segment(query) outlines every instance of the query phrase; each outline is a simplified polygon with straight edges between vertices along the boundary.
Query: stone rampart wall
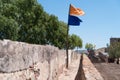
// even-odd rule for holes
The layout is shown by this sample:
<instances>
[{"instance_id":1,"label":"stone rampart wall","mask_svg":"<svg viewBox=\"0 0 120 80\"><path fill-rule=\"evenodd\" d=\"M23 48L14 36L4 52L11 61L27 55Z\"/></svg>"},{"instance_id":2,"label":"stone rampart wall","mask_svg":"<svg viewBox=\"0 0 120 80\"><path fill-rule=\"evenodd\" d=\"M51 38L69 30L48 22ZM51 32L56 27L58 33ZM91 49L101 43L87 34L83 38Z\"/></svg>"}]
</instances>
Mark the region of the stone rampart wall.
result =
<instances>
[{"instance_id":1,"label":"stone rampart wall","mask_svg":"<svg viewBox=\"0 0 120 80\"><path fill-rule=\"evenodd\" d=\"M82 80L104 80L100 73L98 71L95 67L87 56L88 55L83 55L83 61L82 62L83 66L82 64L84 75L85 75L85 79Z\"/></svg>"},{"instance_id":2,"label":"stone rampart wall","mask_svg":"<svg viewBox=\"0 0 120 80\"><path fill-rule=\"evenodd\" d=\"M8 40L5 40L1 41L0 39L0 79L3 80L58 80L58 77L59 75L62 71L65 66L66 59L66 55L65 50L60 50L57 48L53 46L48 45L42 46L44 45L39 45L29 44L21 42L12 41ZM72 56L69 56L69 62L73 61L72 60L77 58L77 55L72 51L68 54Z\"/></svg>"}]
</instances>

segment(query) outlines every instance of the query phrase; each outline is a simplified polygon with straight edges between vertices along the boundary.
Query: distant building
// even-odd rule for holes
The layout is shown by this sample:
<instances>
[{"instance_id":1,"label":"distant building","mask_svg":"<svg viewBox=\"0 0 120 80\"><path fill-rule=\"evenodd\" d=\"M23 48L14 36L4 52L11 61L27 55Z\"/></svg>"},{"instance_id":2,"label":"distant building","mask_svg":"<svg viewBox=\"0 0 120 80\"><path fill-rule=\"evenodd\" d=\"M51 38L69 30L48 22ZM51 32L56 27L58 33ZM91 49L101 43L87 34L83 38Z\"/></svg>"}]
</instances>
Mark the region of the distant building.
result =
<instances>
[{"instance_id":1,"label":"distant building","mask_svg":"<svg viewBox=\"0 0 120 80\"><path fill-rule=\"evenodd\" d=\"M120 42L120 38L110 38L110 45L115 43L116 42Z\"/></svg>"}]
</instances>

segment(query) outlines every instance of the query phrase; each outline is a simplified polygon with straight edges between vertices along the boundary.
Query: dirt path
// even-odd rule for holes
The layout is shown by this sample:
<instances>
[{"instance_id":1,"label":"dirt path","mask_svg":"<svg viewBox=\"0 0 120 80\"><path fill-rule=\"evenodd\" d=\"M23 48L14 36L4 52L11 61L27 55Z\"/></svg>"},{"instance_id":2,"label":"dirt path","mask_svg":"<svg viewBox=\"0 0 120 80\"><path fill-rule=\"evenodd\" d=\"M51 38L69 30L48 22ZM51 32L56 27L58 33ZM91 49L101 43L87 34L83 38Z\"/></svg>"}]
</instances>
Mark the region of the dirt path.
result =
<instances>
[{"instance_id":1,"label":"dirt path","mask_svg":"<svg viewBox=\"0 0 120 80\"><path fill-rule=\"evenodd\" d=\"M96 63L94 64L95 66L101 74L105 80L120 80L120 65L119 65L112 63Z\"/></svg>"},{"instance_id":2,"label":"dirt path","mask_svg":"<svg viewBox=\"0 0 120 80\"><path fill-rule=\"evenodd\" d=\"M66 69L64 69L64 72L60 75L58 80L74 80L76 75L77 74L79 65L80 59L76 59L78 60L74 60L70 65L68 70Z\"/></svg>"}]
</instances>

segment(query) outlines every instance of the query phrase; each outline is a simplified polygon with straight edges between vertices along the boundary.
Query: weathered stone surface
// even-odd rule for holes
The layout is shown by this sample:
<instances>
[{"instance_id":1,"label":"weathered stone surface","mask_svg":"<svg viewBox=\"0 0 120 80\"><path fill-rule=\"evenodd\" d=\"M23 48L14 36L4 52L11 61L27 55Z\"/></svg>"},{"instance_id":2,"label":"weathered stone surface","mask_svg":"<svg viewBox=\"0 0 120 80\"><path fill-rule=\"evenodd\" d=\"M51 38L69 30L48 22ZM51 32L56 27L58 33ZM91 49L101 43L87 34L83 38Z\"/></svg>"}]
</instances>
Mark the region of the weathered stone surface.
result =
<instances>
[{"instance_id":1,"label":"weathered stone surface","mask_svg":"<svg viewBox=\"0 0 120 80\"><path fill-rule=\"evenodd\" d=\"M3 40L5 41L0 41L0 80L58 80L59 73L61 68L61 72L62 70L65 65L66 59L66 55L65 50L60 50L57 48L53 46L47 45L44 46L40 45L29 44L21 42L12 41L8 40ZM70 54L69 59L70 57L69 61L72 61L72 59L75 59L75 55L71 52L70 51L69 56Z\"/></svg>"},{"instance_id":2,"label":"weathered stone surface","mask_svg":"<svg viewBox=\"0 0 120 80\"><path fill-rule=\"evenodd\" d=\"M43 63L38 63L34 65L33 66L33 67L20 71L16 72L8 73L0 73L0 80L47 80L48 76L49 69L48 68L48 62L46 61Z\"/></svg>"},{"instance_id":3,"label":"weathered stone surface","mask_svg":"<svg viewBox=\"0 0 120 80\"><path fill-rule=\"evenodd\" d=\"M28 44L20 42L15 42L7 40L3 40L5 41L0 41L0 71L3 72L12 72L28 68L30 66L33 64L38 62L38 61L42 62L46 60L49 61L51 60L49 59L52 59L57 56L58 52L58 48L51 46L45 45L47 46L36 45Z\"/></svg>"},{"instance_id":4,"label":"weathered stone surface","mask_svg":"<svg viewBox=\"0 0 120 80\"><path fill-rule=\"evenodd\" d=\"M60 50L57 48L53 46L47 45L44 46L40 45L29 44L21 42L12 41L6 40L2 41L0 40L0 75L0 80L58 80L58 78L59 74L63 71L63 67L65 67L66 59L66 54L64 50ZM83 69L85 76L86 80L103 80L103 79L100 74L96 69L89 59L85 54L83 57ZM69 51L69 63L70 63L74 60L72 59L76 59L78 56L71 51Z\"/></svg>"},{"instance_id":5,"label":"weathered stone surface","mask_svg":"<svg viewBox=\"0 0 120 80\"><path fill-rule=\"evenodd\" d=\"M86 55L83 55L83 69L85 76L86 80L104 80L100 73L98 71L89 59Z\"/></svg>"}]
</instances>

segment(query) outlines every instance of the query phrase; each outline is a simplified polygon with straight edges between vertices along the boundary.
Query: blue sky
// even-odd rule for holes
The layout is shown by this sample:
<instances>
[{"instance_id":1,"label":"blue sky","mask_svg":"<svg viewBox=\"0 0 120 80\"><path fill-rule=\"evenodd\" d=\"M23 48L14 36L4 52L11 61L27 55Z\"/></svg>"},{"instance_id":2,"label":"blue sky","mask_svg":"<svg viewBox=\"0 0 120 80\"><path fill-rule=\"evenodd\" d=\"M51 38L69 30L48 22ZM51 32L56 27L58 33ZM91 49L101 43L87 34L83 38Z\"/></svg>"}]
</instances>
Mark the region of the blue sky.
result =
<instances>
[{"instance_id":1,"label":"blue sky","mask_svg":"<svg viewBox=\"0 0 120 80\"><path fill-rule=\"evenodd\" d=\"M96 48L106 47L106 44L109 43L109 39L112 37L120 37L120 0L38 0L38 2L42 5L44 9L47 13L56 15L58 18L58 19L67 23L68 19L68 15L69 5L72 4L76 7L79 8L81 8L85 13L85 15L83 16L79 16L79 18L83 21L80 26L70 26L69 34L75 34L81 37L83 41L83 48L86 43L91 43L96 45Z\"/></svg>"}]
</instances>

